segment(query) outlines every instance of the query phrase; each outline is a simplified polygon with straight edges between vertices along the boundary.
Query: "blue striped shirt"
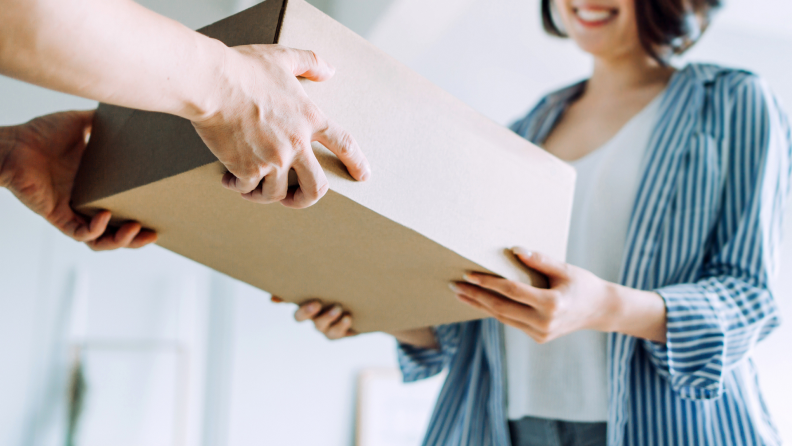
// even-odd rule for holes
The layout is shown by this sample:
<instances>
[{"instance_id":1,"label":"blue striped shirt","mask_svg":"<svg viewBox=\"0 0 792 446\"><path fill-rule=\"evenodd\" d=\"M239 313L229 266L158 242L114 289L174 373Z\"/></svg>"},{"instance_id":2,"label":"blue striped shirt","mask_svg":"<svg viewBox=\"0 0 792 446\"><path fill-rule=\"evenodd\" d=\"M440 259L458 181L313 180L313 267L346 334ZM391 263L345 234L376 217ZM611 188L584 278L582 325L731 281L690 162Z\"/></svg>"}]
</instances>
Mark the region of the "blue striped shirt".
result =
<instances>
[{"instance_id":1,"label":"blue striped shirt","mask_svg":"<svg viewBox=\"0 0 792 446\"><path fill-rule=\"evenodd\" d=\"M608 445L778 445L781 441L761 398L750 350L780 323L772 291L777 265L784 202L789 188L792 136L787 118L763 81L750 72L694 63L674 73L664 94L642 168L642 176L631 217L620 277L621 284L641 290L654 290L664 298L667 311L667 343L661 344L616 333L609 334L608 349L609 398ZM494 318L434 327L440 350L399 345L399 361L406 382L422 379L449 368L448 376L441 391L424 440L425 445L510 445L506 408L503 326ZM517 133L536 143L544 140L570 102L583 90L583 82L546 96L527 116L512 127Z\"/></svg>"}]
</instances>

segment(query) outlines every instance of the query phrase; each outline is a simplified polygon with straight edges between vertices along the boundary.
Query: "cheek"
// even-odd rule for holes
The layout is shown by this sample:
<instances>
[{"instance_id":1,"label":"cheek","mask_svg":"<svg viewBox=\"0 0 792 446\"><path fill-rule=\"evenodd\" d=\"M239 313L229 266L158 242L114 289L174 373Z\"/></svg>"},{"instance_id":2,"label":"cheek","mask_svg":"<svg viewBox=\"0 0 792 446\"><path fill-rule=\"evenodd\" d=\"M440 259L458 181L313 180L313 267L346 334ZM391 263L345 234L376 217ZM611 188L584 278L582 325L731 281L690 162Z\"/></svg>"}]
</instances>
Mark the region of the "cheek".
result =
<instances>
[{"instance_id":1,"label":"cheek","mask_svg":"<svg viewBox=\"0 0 792 446\"><path fill-rule=\"evenodd\" d=\"M571 0L551 0L552 17L557 27L558 27L563 31L569 32L571 27L573 26L572 21L572 9Z\"/></svg>"},{"instance_id":2,"label":"cheek","mask_svg":"<svg viewBox=\"0 0 792 446\"><path fill-rule=\"evenodd\" d=\"M619 27L620 40L623 47L635 49L641 47L639 37L636 13L633 2L628 0L629 1L624 1L620 8Z\"/></svg>"}]
</instances>

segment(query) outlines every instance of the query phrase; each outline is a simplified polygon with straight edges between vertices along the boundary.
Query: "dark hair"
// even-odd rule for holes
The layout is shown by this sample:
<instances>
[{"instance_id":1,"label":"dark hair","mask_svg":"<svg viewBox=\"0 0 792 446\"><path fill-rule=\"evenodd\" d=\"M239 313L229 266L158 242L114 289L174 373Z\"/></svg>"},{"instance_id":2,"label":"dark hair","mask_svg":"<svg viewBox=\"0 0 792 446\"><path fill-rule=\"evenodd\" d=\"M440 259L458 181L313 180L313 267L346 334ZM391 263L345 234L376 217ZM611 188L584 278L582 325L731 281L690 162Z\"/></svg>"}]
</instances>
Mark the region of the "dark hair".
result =
<instances>
[{"instance_id":1,"label":"dark hair","mask_svg":"<svg viewBox=\"0 0 792 446\"><path fill-rule=\"evenodd\" d=\"M721 6L721 0L634 0L639 39L642 46L647 53L661 64L666 65L671 55L683 53L695 43L710 23L712 13ZM563 37L568 37L554 22L551 0L541 0L541 7L542 24L546 32L554 36Z\"/></svg>"}]
</instances>

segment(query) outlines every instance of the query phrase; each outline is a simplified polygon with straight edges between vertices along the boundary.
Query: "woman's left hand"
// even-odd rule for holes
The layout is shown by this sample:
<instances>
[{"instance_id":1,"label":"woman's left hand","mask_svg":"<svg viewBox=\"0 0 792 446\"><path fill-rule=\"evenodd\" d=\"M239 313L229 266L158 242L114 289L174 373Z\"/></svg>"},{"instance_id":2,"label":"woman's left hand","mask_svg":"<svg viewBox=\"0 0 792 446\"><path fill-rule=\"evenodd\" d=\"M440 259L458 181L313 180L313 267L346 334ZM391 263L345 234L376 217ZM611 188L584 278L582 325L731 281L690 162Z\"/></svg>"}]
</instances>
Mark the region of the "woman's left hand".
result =
<instances>
[{"instance_id":1,"label":"woman's left hand","mask_svg":"<svg viewBox=\"0 0 792 446\"><path fill-rule=\"evenodd\" d=\"M465 275L466 282L457 282L450 284L460 300L490 315L503 323L519 329L541 344L578 330L589 329L601 331L614 331L612 325L613 315L617 313L616 285L608 282L581 268L561 262L540 253L526 251L518 248L513 250L518 259L527 266L547 276L551 288L543 289L481 273L470 273Z\"/></svg>"}]
</instances>

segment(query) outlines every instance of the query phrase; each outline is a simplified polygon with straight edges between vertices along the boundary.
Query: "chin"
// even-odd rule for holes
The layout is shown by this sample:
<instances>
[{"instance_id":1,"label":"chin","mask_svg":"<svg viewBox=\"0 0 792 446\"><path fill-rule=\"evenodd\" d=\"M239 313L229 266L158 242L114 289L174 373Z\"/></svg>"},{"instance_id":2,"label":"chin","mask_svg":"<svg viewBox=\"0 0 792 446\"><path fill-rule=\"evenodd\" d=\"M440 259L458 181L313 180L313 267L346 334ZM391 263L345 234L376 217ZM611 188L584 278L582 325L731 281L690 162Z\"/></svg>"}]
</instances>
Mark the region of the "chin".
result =
<instances>
[{"instance_id":1,"label":"chin","mask_svg":"<svg viewBox=\"0 0 792 446\"><path fill-rule=\"evenodd\" d=\"M595 57L611 57L619 53L616 49L624 45L620 42L614 42L609 39L588 39L582 40L575 39L577 46L583 51L590 54Z\"/></svg>"}]
</instances>

